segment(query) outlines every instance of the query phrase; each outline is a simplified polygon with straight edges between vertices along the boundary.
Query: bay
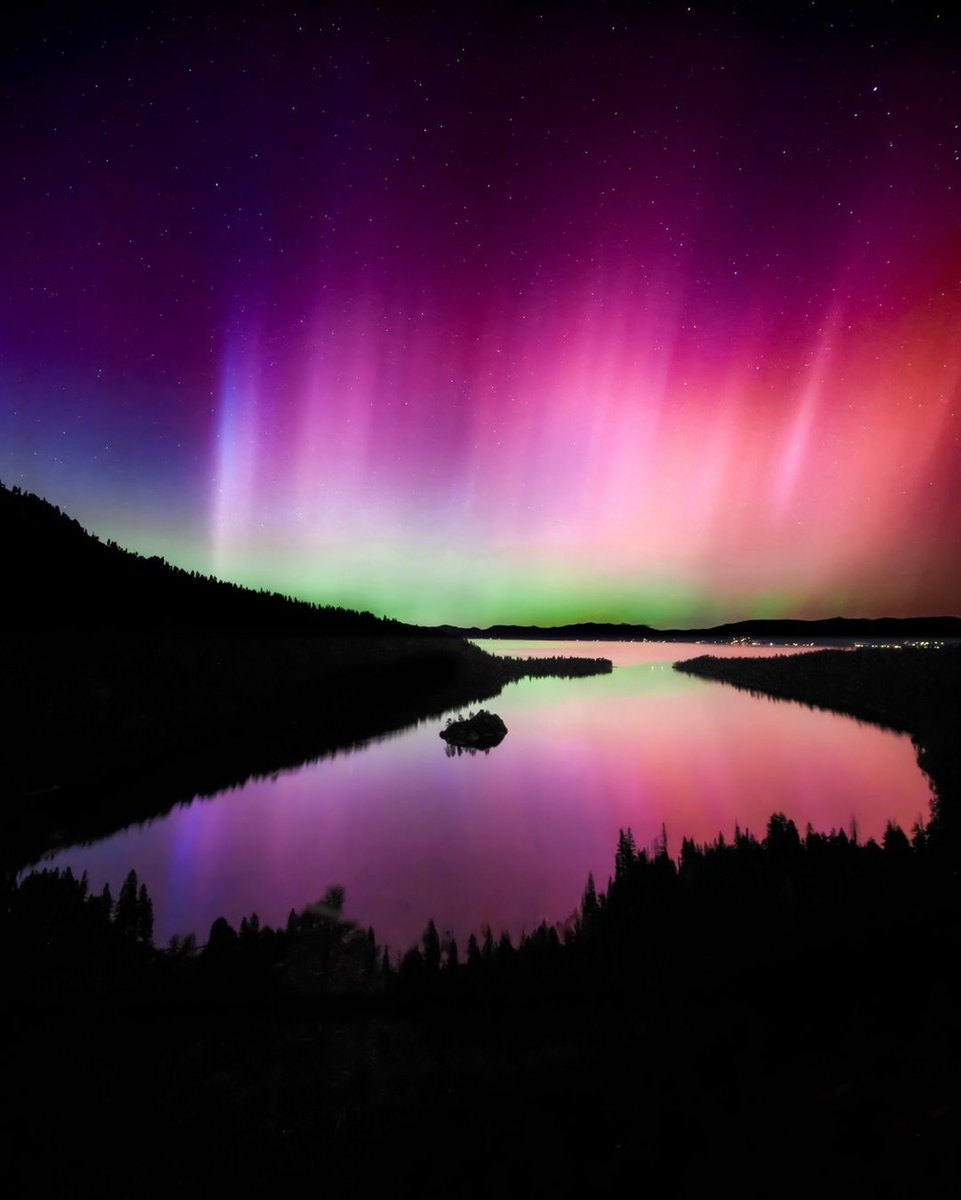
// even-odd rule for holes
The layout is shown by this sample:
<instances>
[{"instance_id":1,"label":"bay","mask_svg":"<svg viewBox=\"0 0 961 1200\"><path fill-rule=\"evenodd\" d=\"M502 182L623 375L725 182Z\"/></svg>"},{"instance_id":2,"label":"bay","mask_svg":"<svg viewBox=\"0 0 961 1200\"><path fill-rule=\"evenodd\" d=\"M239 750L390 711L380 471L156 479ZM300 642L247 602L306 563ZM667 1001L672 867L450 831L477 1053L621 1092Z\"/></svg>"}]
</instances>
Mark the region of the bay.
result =
<instances>
[{"instance_id":1,"label":"bay","mask_svg":"<svg viewBox=\"0 0 961 1200\"><path fill-rule=\"evenodd\" d=\"M630 826L640 847L653 847L666 831L669 853L678 854L682 836L703 842L744 828L762 836L770 814L781 810L803 829L856 828L860 837L880 837L889 819L907 828L927 816L931 792L908 738L835 714L762 697L672 671L672 661L705 653L734 655L782 653L785 647L706 646L671 643L480 642L495 654L608 656L616 664L613 674L575 679L532 679L513 684L484 706L502 716L510 732L500 745L486 753L451 755L438 733L445 719L434 719L380 741L175 808L163 817L92 844L62 850L44 864L88 873L92 888L117 888L132 868L154 898L157 944L193 931L202 942L213 920L222 915L234 924L256 911L262 923L278 924L337 884L346 889L346 913L400 953L417 940L430 918L461 941L486 926L513 933L571 917L591 872L601 888L611 872L618 831Z\"/></svg>"}]
</instances>

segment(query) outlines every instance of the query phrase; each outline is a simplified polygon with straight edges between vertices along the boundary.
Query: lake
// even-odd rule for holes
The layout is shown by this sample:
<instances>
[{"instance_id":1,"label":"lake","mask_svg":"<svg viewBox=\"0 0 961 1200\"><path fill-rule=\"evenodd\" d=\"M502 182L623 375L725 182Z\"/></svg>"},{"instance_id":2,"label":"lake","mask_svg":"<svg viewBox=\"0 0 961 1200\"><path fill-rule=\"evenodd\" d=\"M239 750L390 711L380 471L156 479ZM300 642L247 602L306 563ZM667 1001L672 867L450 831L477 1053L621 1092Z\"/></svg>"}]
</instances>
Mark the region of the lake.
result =
<instances>
[{"instance_id":1,"label":"lake","mask_svg":"<svg viewBox=\"0 0 961 1200\"><path fill-rule=\"evenodd\" d=\"M568 680L534 679L511 684L485 706L502 716L510 732L502 743L487 753L450 755L439 733L445 719L434 719L354 750L180 806L167 815L94 844L60 851L45 864L87 872L94 890L109 882L115 894L131 867L147 886L155 905L157 945L192 930L202 942L214 918L223 915L234 924L255 910L263 923L278 924L337 884L346 888L346 915L374 930L396 953L416 941L430 918L461 941L487 924L517 934L540 923L566 920L578 905L590 871L601 888L611 873L619 828L632 827L638 846L651 848L666 827L669 853L678 854L683 836L702 841L734 836L735 826L763 835L770 813L783 810L803 831L809 823L819 830L856 826L862 838L881 835L889 818L907 829L928 815L930 791L909 738L791 702L775 701L672 671L671 662L705 653L734 656L776 653L779 648L665 643L479 642L491 652L521 655L569 654L612 658L613 674Z\"/></svg>"}]
</instances>

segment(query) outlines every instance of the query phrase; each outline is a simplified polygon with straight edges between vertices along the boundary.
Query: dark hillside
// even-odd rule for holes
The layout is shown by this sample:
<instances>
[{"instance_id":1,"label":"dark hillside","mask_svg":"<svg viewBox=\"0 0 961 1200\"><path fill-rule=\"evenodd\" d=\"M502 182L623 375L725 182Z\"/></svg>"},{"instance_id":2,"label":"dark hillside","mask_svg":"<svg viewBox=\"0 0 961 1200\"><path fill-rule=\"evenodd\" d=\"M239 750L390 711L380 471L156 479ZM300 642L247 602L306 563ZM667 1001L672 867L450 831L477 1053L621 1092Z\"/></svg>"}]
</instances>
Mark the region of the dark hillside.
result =
<instances>
[{"instance_id":1,"label":"dark hillside","mask_svg":"<svg viewBox=\"0 0 961 1200\"><path fill-rule=\"evenodd\" d=\"M530 674L572 676L611 670L610 661L593 659L522 659L494 657L462 639L343 609L320 607L220 582L102 543L60 510L33 495L0 487L0 530L6 550L5 627L0 637L0 719L4 733L0 746L0 833L5 864L18 866L57 844L98 836L169 808L172 803L349 746L446 711L497 695L504 684Z\"/></svg>"},{"instance_id":2,"label":"dark hillside","mask_svg":"<svg viewBox=\"0 0 961 1200\"><path fill-rule=\"evenodd\" d=\"M418 635L418 628L363 612L314 605L275 593L253 590L176 567L158 557L145 558L87 532L76 520L42 498L0 484L0 528L6 581L4 603L8 621L20 629L96 629L159 632L257 632L322 635Z\"/></svg>"}]
</instances>

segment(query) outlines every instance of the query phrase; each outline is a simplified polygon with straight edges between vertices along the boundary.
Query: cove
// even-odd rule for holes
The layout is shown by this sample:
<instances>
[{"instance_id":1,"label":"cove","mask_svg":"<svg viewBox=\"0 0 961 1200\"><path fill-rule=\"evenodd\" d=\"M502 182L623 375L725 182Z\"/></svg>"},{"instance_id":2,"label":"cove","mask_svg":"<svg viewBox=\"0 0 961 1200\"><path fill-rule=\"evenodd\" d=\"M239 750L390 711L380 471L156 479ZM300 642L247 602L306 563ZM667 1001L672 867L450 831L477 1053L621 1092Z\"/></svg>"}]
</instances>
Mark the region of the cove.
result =
<instances>
[{"instance_id":1,"label":"cove","mask_svg":"<svg viewBox=\"0 0 961 1200\"><path fill-rule=\"evenodd\" d=\"M666 828L669 853L678 853L682 836L705 842L740 827L762 836L770 814L781 810L803 829L857 828L860 837L880 836L889 819L908 829L929 813L930 789L909 738L835 714L753 695L672 671L672 661L701 654L772 654L783 648L639 643L480 642L491 653L587 655L612 658L614 674L584 678L520 680L484 705L502 716L510 733L489 753L450 755L438 732L447 717L426 722L380 741L178 807L162 817L92 844L62 850L43 864L88 873L92 889L109 882L114 893L133 867L155 902L157 944L193 931L202 942L213 920L223 915L233 924L255 911L263 923L278 924L337 884L346 888L346 916L374 928L379 941L401 952L418 938L430 919L462 941L485 925L517 935L541 922L563 922L580 902L589 871L601 886L610 874L619 829L631 826L639 847L652 847Z\"/></svg>"}]
</instances>

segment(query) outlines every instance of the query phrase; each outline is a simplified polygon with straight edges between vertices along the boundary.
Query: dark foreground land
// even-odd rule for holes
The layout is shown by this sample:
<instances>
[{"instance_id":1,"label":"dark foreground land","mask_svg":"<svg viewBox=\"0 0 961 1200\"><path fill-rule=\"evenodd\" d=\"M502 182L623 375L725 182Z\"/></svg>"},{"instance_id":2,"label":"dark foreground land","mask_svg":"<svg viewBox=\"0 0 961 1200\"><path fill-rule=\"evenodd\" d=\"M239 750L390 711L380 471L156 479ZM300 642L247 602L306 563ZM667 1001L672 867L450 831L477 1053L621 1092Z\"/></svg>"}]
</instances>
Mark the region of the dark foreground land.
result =
<instances>
[{"instance_id":1,"label":"dark foreground land","mask_svg":"<svg viewBox=\"0 0 961 1200\"><path fill-rule=\"evenodd\" d=\"M0 486L0 531L8 579L0 654L0 866L15 868L58 845L93 838L164 811L174 803L315 758L496 695L506 683L533 674L571 676L611 671L610 660L561 658L526 660L488 655L468 642L365 613L312 605L281 595L241 588L103 543L46 500Z\"/></svg>"},{"instance_id":2,"label":"dark foreground land","mask_svg":"<svg viewBox=\"0 0 961 1200\"><path fill-rule=\"evenodd\" d=\"M401 961L386 959L373 932L353 927L338 889L278 930L216 921L203 945L153 946L150 897L130 878L119 897L90 896L83 881L41 872L8 889L1 933L13 1009L3 1073L14 1104L8 1127L11 1176L43 1179L60 1196L264 1194L290 1189L440 1195L601 1194L609 1190L687 1195L734 1190L747 1195L953 1196L957 1189L961 1028L956 965L961 944L955 809L956 752L931 772L938 795L930 822L907 832L890 825L879 844L843 831L820 835L774 813L762 838L742 832L706 847L684 842L675 861L664 842L648 854L622 833L606 889L589 882L577 913L565 926L453 945L432 927ZM809 700L879 718L922 737L954 720L957 657L901 657L891 652L774 660L782 693L805 686Z\"/></svg>"},{"instance_id":3,"label":"dark foreground land","mask_svg":"<svg viewBox=\"0 0 961 1200\"><path fill-rule=\"evenodd\" d=\"M150 943L150 900L131 879L116 902L65 876L34 874L8 897L2 934L11 1007L3 1068L9 1097L7 1173L16 1188L39 1171L59 1196L265 1194L288 1188L450 1196L599 1193L610 1188L670 1187L672 1196L737 1186L754 1195L884 1195L891 1186L912 1197L955 1194L957 1161L959 1037L957 885L928 835L889 829L881 845L799 831L777 814L761 842L747 835L708 847L684 844L678 865L664 853L640 854L625 832L606 892L589 885L577 916L564 931L543 927L517 942L504 935L457 948L428 927L421 945L397 963L385 962L373 933L349 925L337 892L277 930L216 922L201 952L188 943L161 952Z\"/></svg>"},{"instance_id":4,"label":"dark foreground land","mask_svg":"<svg viewBox=\"0 0 961 1200\"><path fill-rule=\"evenodd\" d=\"M0 1067L6 1088L3 1176L14 1196L41 1189L62 1197L196 1197L303 1193L465 1196L628 1193L698 1194L954 1196L957 1184L961 1049L956 965L961 947L958 866L958 657L881 652L683 666L748 686L851 712L911 732L938 793L929 823L863 844L847 832L800 831L777 813L760 839L739 831L732 842L640 852L624 831L606 888L589 880L577 912L564 925L455 945L429 926L419 947L392 961L369 930L357 929L337 888L278 930L216 921L203 943L153 944L151 899L131 876L118 897L90 894L85 881L47 871L16 878L20 864L57 842L107 831L191 795L489 696L520 674L607 670L610 664L495 659L460 639L221 584L99 543L49 504L0 489L0 527L13 571L3 647L3 863L0 938L8 1013ZM533 835L530 853L534 870L542 839Z\"/></svg>"}]
</instances>

